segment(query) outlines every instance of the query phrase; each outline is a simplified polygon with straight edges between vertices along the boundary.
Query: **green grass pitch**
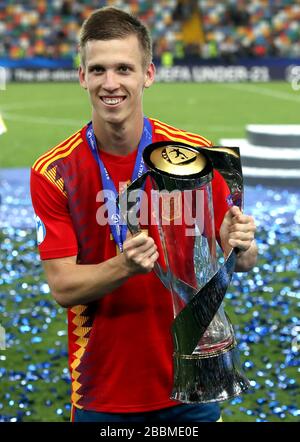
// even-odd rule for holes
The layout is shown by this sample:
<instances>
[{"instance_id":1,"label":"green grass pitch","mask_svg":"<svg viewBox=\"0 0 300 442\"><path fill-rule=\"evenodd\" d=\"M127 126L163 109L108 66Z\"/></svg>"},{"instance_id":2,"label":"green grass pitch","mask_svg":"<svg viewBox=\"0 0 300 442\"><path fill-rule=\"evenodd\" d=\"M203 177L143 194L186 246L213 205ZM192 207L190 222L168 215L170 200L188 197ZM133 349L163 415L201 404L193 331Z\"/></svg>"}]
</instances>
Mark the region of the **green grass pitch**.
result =
<instances>
[{"instance_id":1,"label":"green grass pitch","mask_svg":"<svg viewBox=\"0 0 300 442\"><path fill-rule=\"evenodd\" d=\"M180 128L197 133L210 139L216 144L220 138L244 137L246 124L252 123L265 124L297 124L299 120L300 92L293 91L289 83L247 84L155 84L145 92L144 98L145 114ZM62 141L86 123L90 118L90 104L85 91L77 84L62 84L49 83L45 84L8 84L6 91L0 91L0 110L8 131L0 137L0 167L9 167L30 166L40 154Z\"/></svg>"}]
</instances>

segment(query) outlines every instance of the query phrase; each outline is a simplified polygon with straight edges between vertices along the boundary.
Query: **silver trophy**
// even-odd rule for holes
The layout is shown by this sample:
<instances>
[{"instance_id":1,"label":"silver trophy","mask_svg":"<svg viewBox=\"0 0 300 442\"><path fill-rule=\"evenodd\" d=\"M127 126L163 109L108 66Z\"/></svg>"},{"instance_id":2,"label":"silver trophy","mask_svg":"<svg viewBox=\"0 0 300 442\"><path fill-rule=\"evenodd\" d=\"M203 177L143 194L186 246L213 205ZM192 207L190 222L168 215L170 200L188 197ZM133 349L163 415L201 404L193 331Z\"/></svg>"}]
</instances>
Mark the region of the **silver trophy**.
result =
<instances>
[{"instance_id":1,"label":"silver trophy","mask_svg":"<svg viewBox=\"0 0 300 442\"><path fill-rule=\"evenodd\" d=\"M151 180L151 214L151 236L155 237L160 256L155 265L155 272L172 294L174 317L172 332L174 343L174 382L171 398L186 403L202 403L222 401L238 395L249 388L249 382L242 371L232 325L223 308L222 302L231 280L236 260L235 249L225 259L219 244L221 240L216 237L211 182L215 169L223 176L230 190L231 199L230 203L243 207L243 183L239 149L235 147L193 147L184 143L158 142L145 147L143 158L148 170L128 187L126 192L119 197L120 212L126 214L126 224L133 235L141 230L136 202L141 198L141 190L149 176Z\"/></svg>"}]
</instances>

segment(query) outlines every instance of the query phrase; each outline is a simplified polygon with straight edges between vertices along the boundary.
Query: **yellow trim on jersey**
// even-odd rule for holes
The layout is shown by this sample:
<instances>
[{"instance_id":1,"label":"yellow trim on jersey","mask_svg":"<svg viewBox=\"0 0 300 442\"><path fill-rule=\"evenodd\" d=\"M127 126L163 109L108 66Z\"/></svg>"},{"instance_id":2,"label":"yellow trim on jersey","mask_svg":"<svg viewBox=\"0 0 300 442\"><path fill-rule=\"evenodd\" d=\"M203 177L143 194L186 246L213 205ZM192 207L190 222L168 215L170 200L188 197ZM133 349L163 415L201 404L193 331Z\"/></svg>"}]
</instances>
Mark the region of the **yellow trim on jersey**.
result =
<instances>
[{"instance_id":1,"label":"yellow trim on jersey","mask_svg":"<svg viewBox=\"0 0 300 442\"><path fill-rule=\"evenodd\" d=\"M160 120L152 119L153 123L154 121L154 126L159 127L165 130L166 130L172 134L179 135L183 136L192 140L198 140L205 144L206 145L210 146L211 142L207 139L206 138L194 133L192 133L178 129L174 127L159 121ZM161 133L157 131L159 130L155 128L155 132L159 133Z\"/></svg>"},{"instance_id":2,"label":"yellow trim on jersey","mask_svg":"<svg viewBox=\"0 0 300 442\"><path fill-rule=\"evenodd\" d=\"M88 306L79 305L72 308L70 311L76 315L71 322L77 327L71 332L79 338L74 342L80 347L74 354L75 358L71 364L72 372L72 394L71 398L74 405L79 408L83 408L77 403L81 398L83 396L76 392L81 388L81 384L79 380L81 373L77 369L81 363L81 359L85 352L89 339L85 337L90 331L92 327L85 327L83 326L89 318L88 316L84 316L84 313Z\"/></svg>"},{"instance_id":3,"label":"yellow trim on jersey","mask_svg":"<svg viewBox=\"0 0 300 442\"><path fill-rule=\"evenodd\" d=\"M71 146L68 150L68 151L57 155L53 157L45 163L41 170L40 171L41 174L43 174L49 165L57 160L61 158L64 158L71 154L74 149L80 144L83 142L83 139L81 138L78 140L73 144ZM61 150L60 148L59 150Z\"/></svg>"},{"instance_id":4,"label":"yellow trim on jersey","mask_svg":"<svg viewBox=\"0 0 300 442\"><path fill-rule=\"evenodd\" d=\"M162 130L156 130L156 133L164 135L168 137L170 141L174 141L185 142L188 144L189 144L194 147L199 146L199 143L199 142L197 143L193 141L193 142L189 140L181 138L179 138L172 136L166 132ZM204 144L202 143L200 143L200 144Z\"/></svg>"},{"instance_id":5,"label":"yellow trim on jersey","mask_svg":"<svg viewBox=\"0 0 300 442\"><path fill-rule=\"evenodd\" d=\"M47 170L44 172L44 176L58 188L65 197L67 197L67 194L65 190L64 189L64 183L62 178L56 179L56 172L57 166L55 166L49 170Z\"/></svg>"},{"instance_id":6,"label":"yellow trim on jersey","mask_svg":"<svg viewBox=\"0 0 300 442\"><path fill-rule=\"evenodd\" d=\"M37 171L41 167L44 162L45 161L57 152L61 151L69 147L72 143L74 141L80 136L80 131L77 131L76 133L72 135L64 141L53 148L37 159L33 166L33 169Z\"/></svg>"}]
</instances>

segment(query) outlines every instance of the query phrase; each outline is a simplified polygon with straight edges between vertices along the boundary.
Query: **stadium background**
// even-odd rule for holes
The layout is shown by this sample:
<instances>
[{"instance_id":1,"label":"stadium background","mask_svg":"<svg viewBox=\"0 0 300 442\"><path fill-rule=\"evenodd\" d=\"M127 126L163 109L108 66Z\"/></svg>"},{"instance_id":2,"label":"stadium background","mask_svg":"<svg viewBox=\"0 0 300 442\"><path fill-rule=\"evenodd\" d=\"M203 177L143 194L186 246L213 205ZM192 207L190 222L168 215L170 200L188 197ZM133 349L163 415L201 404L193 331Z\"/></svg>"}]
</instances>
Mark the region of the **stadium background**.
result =
<instances>
[{"instance_id":1,"label":"stadium background","mask_svg":"<svg viewBox=\"0 0 300 442\"><path fill-rule=\"evenodd\" d=\"M65 311L57 306L52 299L38 259L28 187L28 169L38 155L56 144L84 124L90 117L89 103L85 94L76 83L76 36L81 23L91 10L104 5L115 5L135 13L149 25L154 39L154 53L160 81L145 93L145 112L176 126L200 133L218 143L224 138L245 138L247 124L299 125L300 5L299 1L188 1L60 1L0 1L0 323L6 332L6 349L0 338L0 421L62 421L70 419L69 393L70 383L67 364ZM246 181L246 208L258 221L259 264L247 275L236 275L226 297L226 310L234 325L244 368L253 388L247 393L223 404L223 420L236 422L251 421L299 421L299 297L300 228L299 187L296 180L256 178L255 182Z\"/></svg>"}]
</instances>

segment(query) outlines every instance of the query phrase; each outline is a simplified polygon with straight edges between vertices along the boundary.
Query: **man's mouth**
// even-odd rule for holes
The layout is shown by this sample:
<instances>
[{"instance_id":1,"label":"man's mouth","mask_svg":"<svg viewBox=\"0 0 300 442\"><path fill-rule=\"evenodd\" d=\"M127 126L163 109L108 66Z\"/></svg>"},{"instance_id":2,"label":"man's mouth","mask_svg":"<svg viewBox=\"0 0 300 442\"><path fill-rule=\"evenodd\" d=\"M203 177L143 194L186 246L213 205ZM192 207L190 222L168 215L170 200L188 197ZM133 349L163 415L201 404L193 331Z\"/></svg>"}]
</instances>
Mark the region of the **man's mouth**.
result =
<instances>
[{"instance_id":1,"label":"man's mouth","mask_svg":"<svg viewBox=\"0 0 300 442\"><path fill-rule=\"evenodd\" d=\"M120 97L116 97L102 96L100 98L103 103L107 105L114 106L119 104L123 101L124 101L126 97L124 96Z\"/></svg>"}]
</instances>

